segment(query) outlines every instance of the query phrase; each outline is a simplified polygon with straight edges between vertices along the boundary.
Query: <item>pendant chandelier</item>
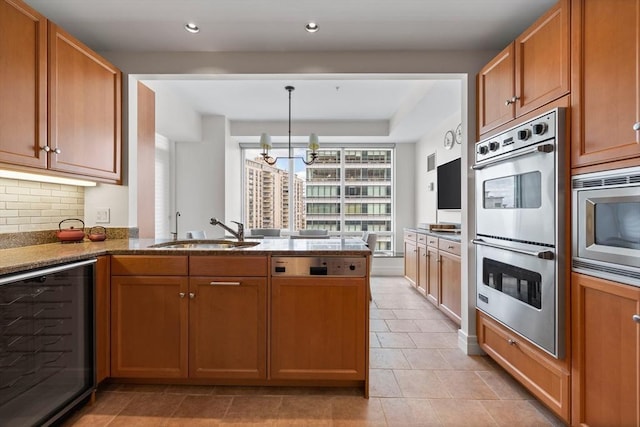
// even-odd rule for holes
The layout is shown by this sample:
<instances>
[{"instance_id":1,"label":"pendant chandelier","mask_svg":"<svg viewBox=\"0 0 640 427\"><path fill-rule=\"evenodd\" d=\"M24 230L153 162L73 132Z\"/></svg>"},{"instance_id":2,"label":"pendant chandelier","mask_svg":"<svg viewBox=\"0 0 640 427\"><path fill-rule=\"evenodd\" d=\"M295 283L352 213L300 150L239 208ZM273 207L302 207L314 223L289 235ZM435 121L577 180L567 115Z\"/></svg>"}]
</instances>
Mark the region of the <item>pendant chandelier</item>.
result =
<instances>
[{"instance_id":1,"label":"pendant chandelier","mask_svg":"<svg viewBox=\"0 0 640 427\"><path fill-rule=\"evenodd\" d=\"M318 138L315 133L311 133L309 140L308 149L311 150L310 156L310 160L306 160L305 158L298 156L293 156L293 149L291 143L291 94L295 87L291 86L286 86L285 88L289 94L289 105L288 128L288 156L284 157L277 157L275 158L269 155L269 150L272 148L271 143L271 137L266 133L262 133L260 139L260 143L262 150L261 156L266 163L273 166L279 159L294 159L298 158L303 161L307 166L314 163L318 155L317 151L319 147Z\"/></svg>"}]
</instances>

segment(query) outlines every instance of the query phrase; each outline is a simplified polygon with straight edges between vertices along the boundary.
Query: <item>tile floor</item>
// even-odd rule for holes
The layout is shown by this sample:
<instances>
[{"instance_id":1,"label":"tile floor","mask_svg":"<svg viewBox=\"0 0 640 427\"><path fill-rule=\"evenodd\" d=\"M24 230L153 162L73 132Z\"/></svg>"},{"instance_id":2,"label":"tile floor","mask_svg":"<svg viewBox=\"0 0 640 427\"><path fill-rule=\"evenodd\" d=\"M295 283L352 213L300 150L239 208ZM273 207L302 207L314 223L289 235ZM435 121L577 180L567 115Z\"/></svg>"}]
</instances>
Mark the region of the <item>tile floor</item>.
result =
<instances>
[{"instance_id":1,"label":"tile floor","mask_svg":"<svg viewBox=\"0 0 640 427\"><path fill-rule=\"evenodd\" d=\"M99 390L97 404L85 406L65 422L65 426L224 426L228 425L311 426L558 426L563 424L489 358L464 355L457 347L457 334L455 325L413 289L405 279L397 277L374 277L372 283L370 358L370 399L362 399L359 390L290 388L131 385L107 385Z\"/></svg>"}]
</instances>

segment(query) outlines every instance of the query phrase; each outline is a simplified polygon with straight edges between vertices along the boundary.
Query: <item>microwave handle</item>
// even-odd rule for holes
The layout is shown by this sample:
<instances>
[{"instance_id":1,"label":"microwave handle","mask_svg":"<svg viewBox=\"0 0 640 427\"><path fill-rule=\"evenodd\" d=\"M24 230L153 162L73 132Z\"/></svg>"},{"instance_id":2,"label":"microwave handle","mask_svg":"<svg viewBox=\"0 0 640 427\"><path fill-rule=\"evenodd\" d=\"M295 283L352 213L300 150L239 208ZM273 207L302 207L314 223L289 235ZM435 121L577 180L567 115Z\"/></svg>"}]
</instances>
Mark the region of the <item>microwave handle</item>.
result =
<instances>
[{"instance_id":1,"label":"microwave handle","mask_svg":"<svg viewBox=\"0 0 640 427\"><path fill-rule=\"evenodd\" d=\"M470 167L474 170L479 170L491 165L509 160L518 157L529 154L541 152L542 153L550 153L554 151L554 144L541 144L525 150L517 151L513 153L502 156L488 161L481 164L475 164Z\"/></svg>"},{"instance_id":2,"label":"microwave handle","mask_svg":"<svg viewBox=\"0 0 640 427\"><path fill-rule=\"evenodd\" d=\"M486 242L481 239L473 239L472 244L490 247L498 249L505 250L518 253L536 257L537 258L548 260L554 260L554 252L549 250L541 251L531 251L520 249L513 248L509 247Z\"/></svg>"}]
</instances>

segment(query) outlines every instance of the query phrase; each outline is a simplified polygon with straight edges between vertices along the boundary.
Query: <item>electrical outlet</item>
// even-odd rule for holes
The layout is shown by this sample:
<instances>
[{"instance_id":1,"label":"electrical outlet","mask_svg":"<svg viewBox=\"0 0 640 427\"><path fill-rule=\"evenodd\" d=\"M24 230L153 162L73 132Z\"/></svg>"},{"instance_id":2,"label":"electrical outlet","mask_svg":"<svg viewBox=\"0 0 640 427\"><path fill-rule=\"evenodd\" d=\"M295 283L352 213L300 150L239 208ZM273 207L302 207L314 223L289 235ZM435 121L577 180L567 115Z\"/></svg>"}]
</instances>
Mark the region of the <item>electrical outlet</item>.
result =
<instances>
[{"instance_id":1,"label":"electrical outlet","mask_svg":"<svg viewBox=\"0 0 640 427\"><path fill-rule=\"evenodd\" d=\"M96 218L95 222L98 223L106 224L110 223L110 209L108 208L98 208L96 211Z\"/></svg>"}]
</instances>

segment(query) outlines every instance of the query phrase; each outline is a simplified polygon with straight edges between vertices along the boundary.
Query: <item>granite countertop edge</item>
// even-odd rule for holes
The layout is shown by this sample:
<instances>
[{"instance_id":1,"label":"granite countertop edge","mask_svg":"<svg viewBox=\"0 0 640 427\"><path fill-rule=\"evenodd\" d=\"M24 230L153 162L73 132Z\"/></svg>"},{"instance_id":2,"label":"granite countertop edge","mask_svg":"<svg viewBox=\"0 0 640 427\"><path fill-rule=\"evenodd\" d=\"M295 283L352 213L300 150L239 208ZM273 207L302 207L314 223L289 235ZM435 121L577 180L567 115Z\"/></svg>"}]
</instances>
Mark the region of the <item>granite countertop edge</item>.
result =
<instances>
[{"instance_id":1,"label":"granite countertop edge","mask_svg":"<svg viewBox=\"0 0 640 427\"><path fill-rule=\"evenodd\" d=\"M152 244L167 241L150 239L119 239L100 242L85 241L78 243L53 243L0 250L0 275L4 275L34 269L80 261L104 255L137 255L212 256L250 256L325 255L365 256L372 254L365 245L356 243L345 244L343 240L339 248L337 242L327 245L315 239L310 239L307 247L303 247L305 240L301 239L296 240L295 249L279 248L261 244L248 248L228 250L168 249L147 248Z\"/></svg>"},{"instance_id":2,"label":"granite countertop edge","mask_svg":"<svg viewBox=\"0 0 640 427\"><path fill-rule=\"evenodd\" d=\"M403 230L413 232L421 234L429 235L448 240L457 242L461 242L461 234L459 233L440 232L427 230L427 229L407 227Z\"/></svg>"}]
</instances>

